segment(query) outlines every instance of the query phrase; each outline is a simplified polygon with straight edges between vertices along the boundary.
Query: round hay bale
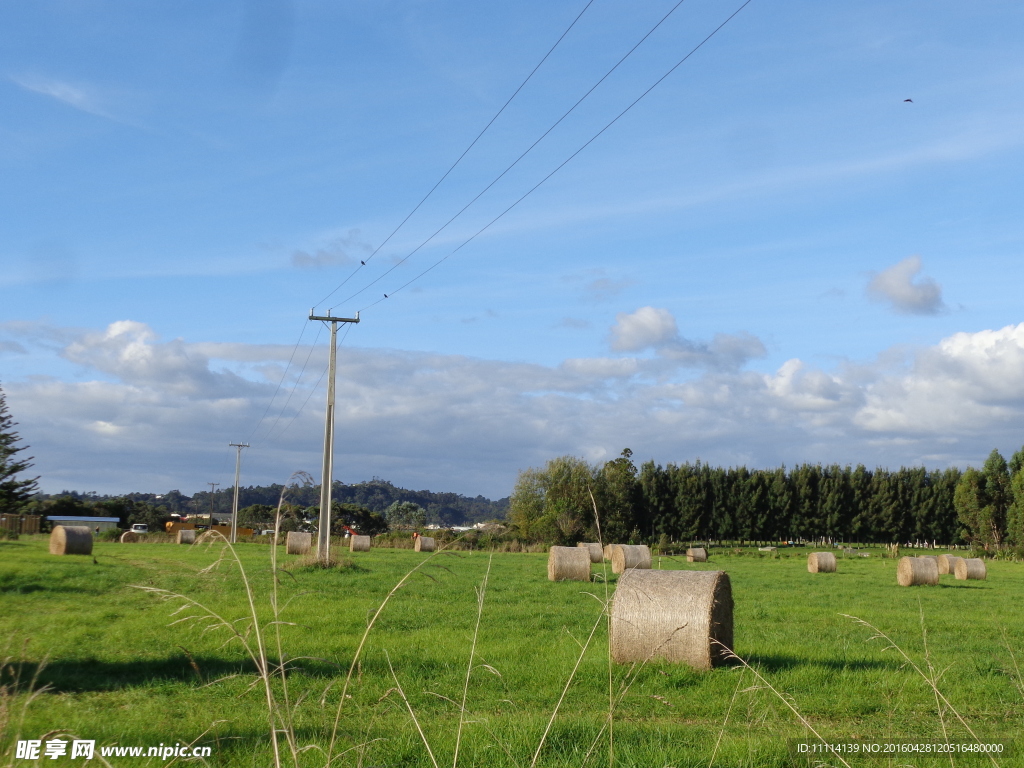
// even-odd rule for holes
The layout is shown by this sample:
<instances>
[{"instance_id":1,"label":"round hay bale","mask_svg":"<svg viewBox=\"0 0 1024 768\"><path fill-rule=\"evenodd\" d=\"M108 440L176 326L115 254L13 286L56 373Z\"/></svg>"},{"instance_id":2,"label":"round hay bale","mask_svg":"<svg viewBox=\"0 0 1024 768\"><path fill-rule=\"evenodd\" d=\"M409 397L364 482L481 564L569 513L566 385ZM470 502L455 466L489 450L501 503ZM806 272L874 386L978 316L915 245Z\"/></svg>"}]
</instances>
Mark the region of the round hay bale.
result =
<instances>
[{"instance_id":1,"label":"round hay bale","mask_svg":"<svg viewBox=\"0 0 1024 768\"><path fill-rule=\"evenodd\" d=\"M628 570L637 569L647 570L651 568L652 558L650 550L646 545L614 545L611 560L613 573L622 574Z\"/></svg>"},{"instance_id":2,"label":"round hay bale","mask_svg":"<svg viewBox=\"0 0 1024 768\"><path fill-rule=\"evenodd\" d=\"M140 538L138 534L130 530L123 532L119 539L119 543L136 543L140 541Z\"/></svg>"},{"instance_id":3,"label":"round hay bale","mask_svg":"<svg viewBox=\"0 0 1024 768\"><path fill-rule=\"evenodd\" d=\"M900 586L933 585L938 585L938 568L937 561L929 558L921 558L905 556L900 558L897 569L897 581Z\"/></svg>"},{"instance_id":4,"label":"round hay bale","mask_svg":"<svg viewBox=\"0 0 1024 768\"><path fill-rule=\"evenodd\" d=\"M573 547L552 546L549 551L548 568L548 580L555 581L572 580L589 582L591 571L591 558L589 550Z\"/></svg>"},{"instance_id":5,"label":"round hay bale","mask_svg":"<svg viewBox=\"0 0 1024 768\"><path fill-rule=\"evenodd\" d=\"M415 541L414 550L418 552L434 552L436 549L436 542L434 537L428 537L418 536Z\"/></svg>"},{"instance_id":6,"label":"round hay bale","mask_svg":"<svg viewBox=\"0 0 1024 768\"><path fill-rule=\"evenodd\" d=\"M612 659L618 663L646 662L654 657L687 664L697 670L707 670L726 661L733 644L733 604L730 579L723 571L687 571L629 570L619 578L612 605L610 639Z\"/></svg>"},{"instance_id":7,"label":"round hay bale","mask_svg":"<svg viewBox=\"0 0 1024 768\"><path fill-rule=\"evenodd\" d=\"M612 552L614 547L618 545L612 544L608 544L603 547L603 560L611 561Z\"/></svg>"},{"instance_id":8,"label":"round hay bale","mask_svg":"<svg viewBox=\"0 0 1024 768\"><path fill-rule=\"evenodd\" d=\"M986 566L983 560L978 558L958 558L958 562L955 563L955 569L954 573L957 580L985 580L987 577L987 571Z\"/></svg>"},{"instance_id":9,"label":"round hay bale","mask_svg":"<svg viewBox=\"0 0 1024 768\"><path fill-rule=\"evenodd\" d=\"M371 542L371 537L367 535L356 535L350 537L350 552L364 552L370 550Z\"/></svg>"},{"instance_id":10,"label":"round hay bale","mask_svg":"<svg viewBox=\"0 0 1024 768\"><path fill-rule=\"evenodd\" d=\"M688 562L707 562L707 553L705 549L701 547L696 548L691 548L687 549L686 556Z\"/></svg>"},{"instance_id":11,"label":"round hay bale","mask_svg":"<svg viewBox=\"0 0 1024 768\"><path fill-rule=\"evenodd\" d=\"M936 556L918 556L919 559L927 559L931 560L935 562L937 569L938 567L938 557Z\"/></svg>"},{"instance_id":12,"label":"round hay bale","mask_svg":"<svg viewBox=\"0 0 1024 768\"><path fill-rule=\"evenodd\" d=\"M178 529L176 537L176 544L186 544L190 545L195 543L197 534L196 529Z\"/></svg>"},{"instance_id":13,"label":"round hay bale","mask_svg":"<svg viewBox=\"0 0 1024 768\"><path fill-rule=\"evenodd\" d=\"M601 563L605 557L600 543L578 543L576 547L585 548L589 551L590 558L592 563Z\"/></svg>"},{"instance_id":14,"label":"round hay bale","mask_svg":"<svg viewBox=\"0 0 1024 768\"><path fill-rule=\"evenodd\" d=\"M286 542L286 554L293 555L304 555L310 552L312 545L312 535L308 532L299 532L293 531L287 533Z\"/></svg>"},{"instance_id":15,"label":"round hay bale","mask_svg":"<svg viewBox=\"0 0 1024 768\"><path fill-rule=\"evenodd\" d=\"M951 555L941 555L937 558L939 573L941 575L951 575L955 574L955 568L956 562L963 559L957 556Z\"/></svg>"},{"instance_id":16,"label":"round hay bale","mask_svg":"<svg viewBox=\"0 0 1024 768\"><path fill-rule=\"evenodd\" d=\"M49 548L50 554L59 555L70 555L77 554L88 555L92 553L93 539L91 529L87 526L64 526L58 525L53 528L50 539Z\"/></svg>"},{"instance_id":17,"label":"round hay bale","mask_svg":"<svg viewBox=\"0 0 1024 768\"><path fill-rule=\"evenodd\" d=\"M834 573L837 569L837 561L835 555L830 552L817 552L809 554L807 568L810 573Z\"/></svg>"}]
</instances>

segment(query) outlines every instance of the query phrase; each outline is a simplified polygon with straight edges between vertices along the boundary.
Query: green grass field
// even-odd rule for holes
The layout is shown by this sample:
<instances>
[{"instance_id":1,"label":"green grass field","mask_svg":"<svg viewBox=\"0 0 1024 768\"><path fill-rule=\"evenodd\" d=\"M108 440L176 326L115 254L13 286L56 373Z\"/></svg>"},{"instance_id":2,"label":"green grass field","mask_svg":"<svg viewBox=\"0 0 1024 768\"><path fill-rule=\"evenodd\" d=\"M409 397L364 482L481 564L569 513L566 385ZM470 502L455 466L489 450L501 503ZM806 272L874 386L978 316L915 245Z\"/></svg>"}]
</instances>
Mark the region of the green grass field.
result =
<instances>
[{"instance_id":1,"label":"green grass field","mask_svg":"<svg viewBox=\"0 0 1024 768\"><path fill-rule=\"evenodd\" d=\"M1024 734L1024 687L1016 665L1024 665L1024 564L990 561L987 582L959 582L943 575L940 587L898 588L894 560L879 557L839 559L839 573L811 575L806 571L806 550L794 549L777 558L712 552L711 563L695 565L664 557L661 568L725 569L731 577L735 604L735 651L764 677L740 666L701 672L653 661L639 669L614 667L611 685L620 697L612 721L614 766L791 766L785 740L811 734L786 704L788 700L817 732L830 739L942 739L943 721L952 740L970 737L953 712L940 713L931 687L872 631L839 614L859 616L888 634L926 672L929 662L940 675L939 688L971 728L986 739L1017 740ZM249 611L238 569L228 560L206 573L223 549L220 545L96 544L93 556L49 556L46 536L0 543L0 652L23 660L20 692L0 694L0 765L30 765L14 758L13 739L35 739L58 730L105 745L202 744L212 746L211 766L272 766L266 695L252 662L224 629L206 632L196 621L171 625L176 606L130 585L163 588L188 595L243 627ZM546 554L494 554L485 595L459 758L460 766L530 766L554 708L593 627L598 624L535 764L541 766L609 765L609 671L605 623L600 621L607 585L546 581ZM401 687L439 765L452 765L464 683L477 616L477 592L489 565L487 552L455 552L436 555L395 594L371 631L341 711L334 766L433 766L400 691ZM369 619L393 586L427 556L407 550L380 549L351 556L355 567L327 571L289 566L280 578L281 600L291 599L277 626L290 667L287 708L304 766L322 766L350 661ZM263 621L272 621L268 598L272 583L267 545L239 545ZM849 759L851 765L949 765L951 760L905 756ZM109 757L111 765L169 764L172 760ZM27 704L27 678L36 672L45 691ZM953 764L993 765L986 759L958 756ZM998 759L1000 766L1024 765L1024 756ZM84 764L65 756L42 765ZM284 692L278 679L274 694L283 705ZM274 625L265 628L273 646Z\"/></svg>"}]
</instances>

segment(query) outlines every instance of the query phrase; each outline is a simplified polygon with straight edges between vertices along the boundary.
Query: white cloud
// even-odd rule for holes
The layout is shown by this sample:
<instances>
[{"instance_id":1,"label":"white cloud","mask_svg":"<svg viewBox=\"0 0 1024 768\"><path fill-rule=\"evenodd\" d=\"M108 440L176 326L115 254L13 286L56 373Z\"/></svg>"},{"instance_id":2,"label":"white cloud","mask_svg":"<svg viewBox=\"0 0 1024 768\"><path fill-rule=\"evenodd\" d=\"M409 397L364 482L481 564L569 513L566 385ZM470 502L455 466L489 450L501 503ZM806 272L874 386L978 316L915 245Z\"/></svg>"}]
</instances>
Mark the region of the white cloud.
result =
<instances>
[{"instance_id":1,"label":"white cloud","mask_svg":"<svg viewBox=\"0 0 1024 768\"><path fill-rule=\"evenodd\" d=\"M79 365L111 375L126 384L138 387L154 387L170 393L193 397L213 397L223 393L242 394L254 390L255 385L235 374L228 372L215 372L210 369L209 358L180 339L159 343L155 333L145 324L126 320L113 323L104 331L85 333L65 347L61 354L68 360Z\"/></svg>"},{"instance_id":2,"label":"white cloud","mask_svg":"<svg viewBox=\"0 0 1024 768\"><path fill-rule=\"evenodd\" d=\"M973 333L958 333L941 341L938 346L919 352L907 370L880 379L866 389L866 403L856 416L856 423L872 431L911 434L932 434L944 432L952 436L969 435L985 429L1012 429L1019 421L1024 401L1024 324Z\"/></svg>"},{"instance_id":3,"label":"white cloud","mask_svg":"<svg viewBox=\"0 0 1024 768\"><path fill-rule=\"evenodd\" d=\"M709 343L691 341L680 336L675 318L670 311L647 306L639 309L632 313L619 313L610 332L609 342L611 350L621 352L640 352L652 348L665 360L681 366L737 369L751 359L765 356L765 347L754 335L743 333L738 335L716 334Z\"/></svg>"},{"instance_id":4,"label":"white cloud","mask_svg":"<svg viewBox=\"0 0 1024 768\"><path fill-rule=\"evenodd\" d=\"M81 111L108 118L114 119L112 115L102 108L98 96L86 88L63 81L36 75L10 76L10 80L19 86L29 91L50 97Z\"/></svg>"},{"instance_id":5,"label":"white cloud","mask_svg":"<svg viewBox=\"0 0 1024 768\"><path fill-rule=\"evenodd\" d=\"M913 255L873 276L867 287L867 294L873 299L889 304L895 311L905 314L936 314L946 309L943 302L941 288L935 280L929 277L921 277L915 281L915 277L921 272L922 266L921 256Z\"/></svg>"},{"instance_id":6,"label":"white cloud","mask_svg":"<svg viewBox=\"0 0 1024 768\"><path fill-rule=\"evenodd\" d=\"M632 313L617 313L616 322L611 331L610 346L613 351L624 352L636 352L665 345L672 342L678 338L678 329L674 316L667 310L647 306L639 309Z\"/></svg>"},{"instance_id":7,"label":"white cloud","mask_svg":"<svg viewBox=\"0 0 1024 768\"><path fill-rule=\"evenodd\" d=\"M993 446L1015 451L1024 435L1024 323L1000 329L956 334L933 346L827 371L793 358L769 374L714 366L685 379L666 371L672 360L628 357L571 359L552 366L484 360L452 355L346 348L339 358L337 477L354 482L377 475L408 486L501 496L510 491L517 470L566 452L599 461L631 446L640 460L685 461L699 457L711 463L774 466L805 461L898 465L980 462ZM230 482L234 459L227 442L248 439L267 406L291 347L161 341L145 324L122 320L101 331L78 332L25 326L22 340L40 355L40 339L68 338L58 353L97 375L93 380L76 381L36 378L4 382L11 408L47 489L196 491L207 481ZM255 435L243 465L244 483L279 482L297 469L316 470L321 446L323 392L310 390L324 366L318 349L281 418L276 418L295 379L294 371ZM636 333L628 343L674 345L670 317L654 309L622 324Z\"/></svg>"}]
</instances>

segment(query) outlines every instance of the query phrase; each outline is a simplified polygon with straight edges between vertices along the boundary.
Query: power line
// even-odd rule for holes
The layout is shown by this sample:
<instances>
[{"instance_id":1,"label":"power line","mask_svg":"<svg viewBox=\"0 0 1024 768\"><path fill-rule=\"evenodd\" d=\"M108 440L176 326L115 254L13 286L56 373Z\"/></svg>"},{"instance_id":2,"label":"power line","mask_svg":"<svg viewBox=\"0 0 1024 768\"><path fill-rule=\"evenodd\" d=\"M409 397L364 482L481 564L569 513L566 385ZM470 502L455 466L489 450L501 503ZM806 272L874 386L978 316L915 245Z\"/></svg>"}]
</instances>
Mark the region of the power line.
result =
<instances>
[{"instance_id":1,"label":"power line","mask_svg":"<svg viewBox=\"0 0 1024 768\"><path fill-rule=\"evenodd\" d=\"M402 290L431 271L456 253L502 218L578 155L620 119L703 46L748 5L753 0L746 0L724 21L624 109L561 163L537 183L484 226L449 253L408 281L376 301L360 309L363 312L381 303L387 298Z\"/></svg>"},{"instance_id":2,"label":"power line","mask_svg":"<svg viewBox=\"0 0 1024 768\"><path fill-rule=\"evenodd\" d=\"M308 326L308 320L303 325L298 338L293 348L287 364L275 391L269 402L263 414L247 438L246 442L250 442L258 429L265 419L286 377L305 331Z\"/></svg>"},{"instance_id":3,"label":"power line","mask_svg":"<svg viewBox=\"0 0 1024 768\"><path fill-rule=\"evenodd\" d=\"M432 195L483 136L555 50L593 3L595 0L589 0L584 7L542 58L473 140L441 177L395 228L358 267L315 306L322 304L357 274L394 236Z\"/></svg>"},{"instance_id":4,"label":"power line","mask_svg":"<svg viewBox=\"0 0 1024 768\"><path fill-rule=\"evenodd\" d=\"M381 280L400 266L442 232L493 187L553 131L642 45L686 0L679 0L653 27L651 27L632 48L628 51L562 115L549 127L523 152L482 190L439 228L394 265L361 289L340 302L341 304L351 300Z\"/></svg>"},{"instance_id":5,"label":"power line","mask_svg":"<svg viewBox=\"0 0 1024 768\"><path fill-rule=\"evenodd\" d=\"M316 392L321 382L327 373L329 368L329 363L324 369L320 376L311 389L305 400L296 413L277 436L280 439L303 411L314 393ZM343 346L348 334L352 327L347 325L345 331L338 343L339 347Z\"/></svg>"},{"instance_id":6,"label":"power line","mask_svg":"<svg viewBox=\"0 0 1024 768\"><path fill-rule=\"evenodd\" d=\"M316 344L323 330L322 324L318 329L315 337L310 347L299 373L290 389L284 404L266 434L260 441L261 445L270 439L274 429L277 425L284 414L291 399L297 389L312 355L316 348Z\"/></svg>"}]
</instances>

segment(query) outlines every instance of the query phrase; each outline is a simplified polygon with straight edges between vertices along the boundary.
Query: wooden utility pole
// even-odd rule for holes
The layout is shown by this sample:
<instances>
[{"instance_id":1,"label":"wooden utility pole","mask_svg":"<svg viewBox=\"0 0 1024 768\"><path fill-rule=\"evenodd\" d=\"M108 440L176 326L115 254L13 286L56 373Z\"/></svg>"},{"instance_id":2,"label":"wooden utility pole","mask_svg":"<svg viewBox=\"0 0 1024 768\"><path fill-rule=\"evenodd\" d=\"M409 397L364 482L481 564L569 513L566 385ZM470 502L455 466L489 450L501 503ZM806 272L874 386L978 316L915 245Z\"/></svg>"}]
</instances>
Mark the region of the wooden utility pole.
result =
<instances>
[{"instance_id":1,"label":"wooden utility pole","mask_svg":"<svg viewBox=\"0 0 1024 768\"><path fill-rule=\"evenodd\" d=\"M237 539L237 521L239 498L239 489L240 471L241 449L249 447L249 443L241 444L230 443L229 447L236 447L237 451L236 460L236 467L234 483L234 490L232 510L230 539L230 543L235 544Z\"/></svg>"},{"instance_id":2,"label":"wooden utility pole","mask_svg":"<svg viewBox=\"0 0 1024 768\"><path fill-rule=\"evenodd\" d=\"M209 513L210 521L210 531L214 530L213 529L214 521L214 494L216 486L220 485L220 483L216 483L208 482L207 484L211 486L210 497L210 515Z\"/></svg>"},{"instance_id":3,"label":"wooden utility pole","mask_svg":"<svg viewBox=\"0 0 1024 768\"><path fill-rule=\"evenodd\" d=\"M334 417L335 411L336 343L338 323L360 323L358 311L355 318L332 317L329 309L326 316L315 316L311 308L309 319L331 323L330 350L323 461L317 558L322 563L327 563L329 559L331 517L331 501L333 477Z\"/></svg>"}]
</instances>

